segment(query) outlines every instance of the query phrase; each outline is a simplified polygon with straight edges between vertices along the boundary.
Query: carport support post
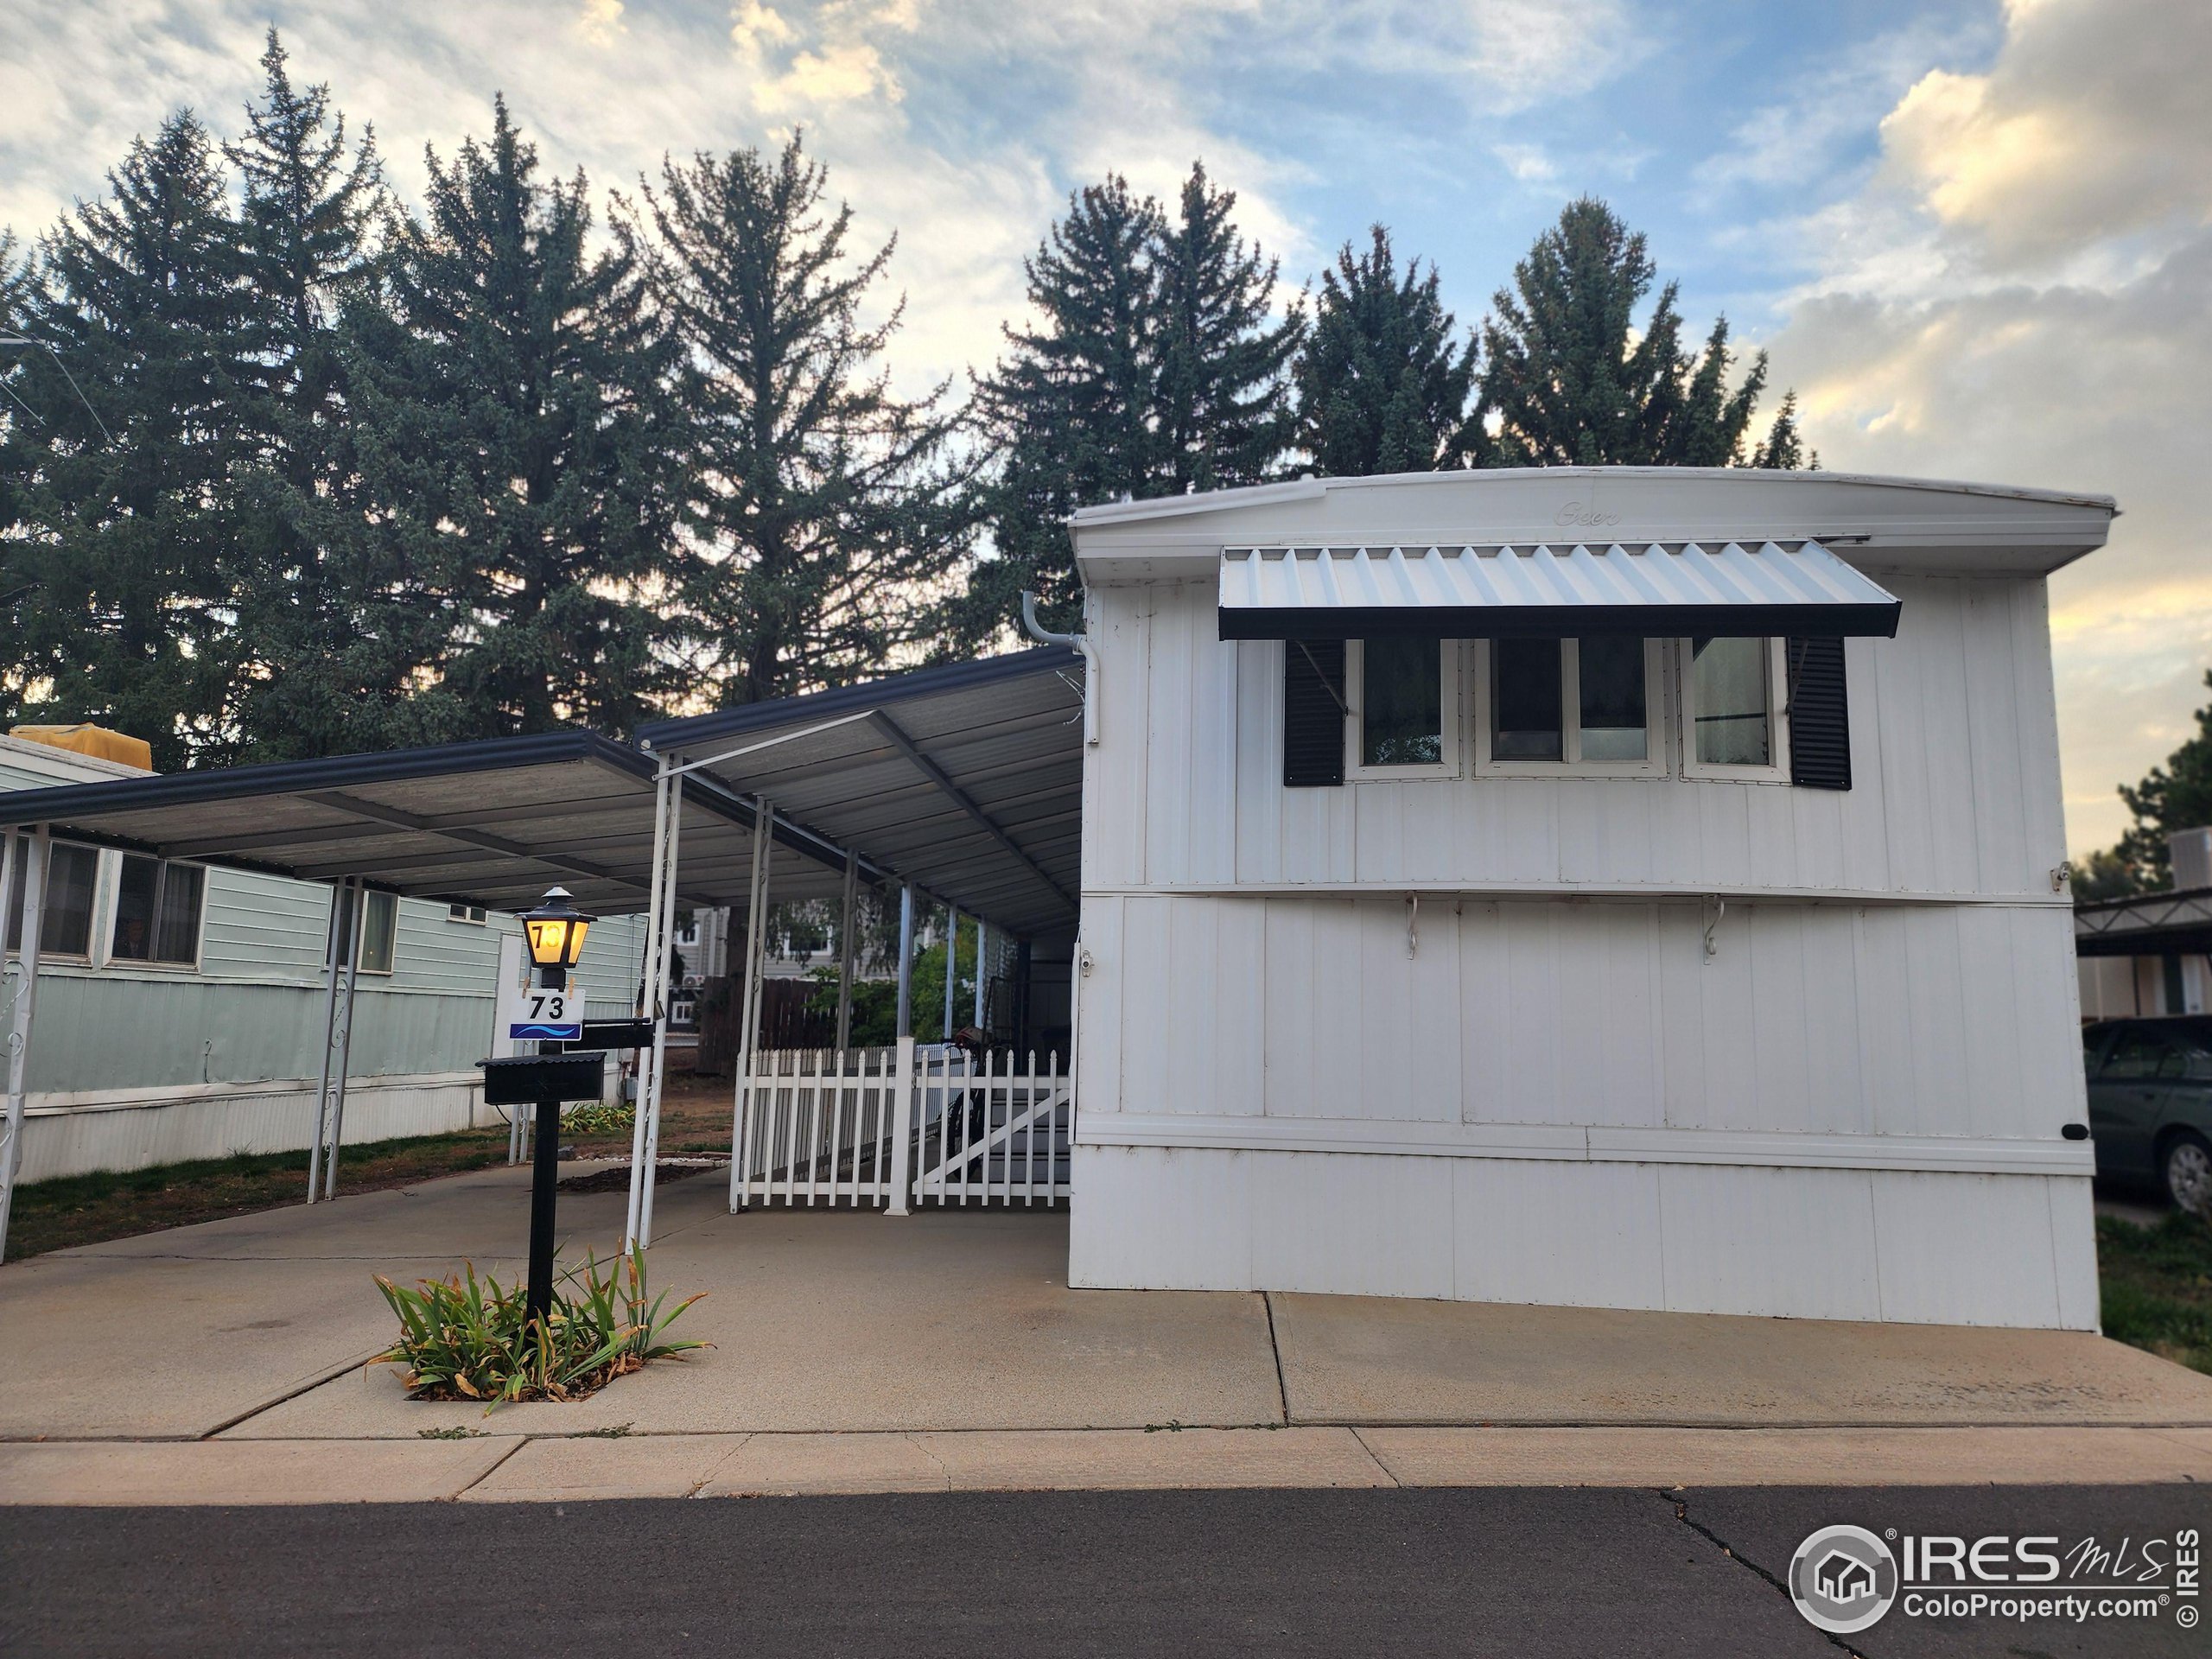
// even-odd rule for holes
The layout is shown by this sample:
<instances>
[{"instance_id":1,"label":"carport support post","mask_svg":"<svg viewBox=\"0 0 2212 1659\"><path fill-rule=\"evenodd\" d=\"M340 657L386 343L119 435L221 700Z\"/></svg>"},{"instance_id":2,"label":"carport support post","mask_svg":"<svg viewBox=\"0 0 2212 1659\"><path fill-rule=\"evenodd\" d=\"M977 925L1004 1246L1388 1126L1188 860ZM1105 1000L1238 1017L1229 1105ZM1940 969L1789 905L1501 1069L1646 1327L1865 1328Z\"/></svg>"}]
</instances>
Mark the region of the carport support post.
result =
<instances>
[{"instance_id":1,"label":"carport support post","mask_svg":"<svg viewBox=\"0 0 2212 1659\"><path fill-rule=\"evenodd\" d=\"M670 757L664 755L658 760L645 959L641 976L638 1014L653 1020L653 1038L644 1051L634 1103L632 1157L624 1236L625 1253L639 1249L649 1117L658 1100L665 1039L666 1006L663 953L662 900L665 873L670 796L672 787Z\"/></svg>"},{"instance_id":2,"label":"carport support post","mask_svg":"<svg viewBox=\"0 0 2212 1659\"><path fill-rule=\"evenodd\" d=\"M0 1147L0 1255L4 1253L12 1198L20 1166L27 1087L28 1058L34 1018L42 916L50 858L48 828L42 824L35 829L24 853L26 863L20 932L21 981L15 999L9 1046L4 1148ZM5 899L12 885L12 871L0 864L0 967L4 967ZM11 828L6 834L11 854L16 836Z\"/></svg>"},{"instance_id":3,"label":"carport support post","mask_svg":"<svg viewBox=\"0 0 2212 1659\"><path fill-rule=\"evenodd\" d=\"M912 1037L912 976L914 926L914 889L911 880L901 887L899 953L897 969L896 1016L896 1034L900 1039Z\"/></svg>"},{"instance_id":4,"label":"carport support post","mask_svg":"<svg viewBox=\"0 0 2212 1659\"><path fill-rule=\"evenodd\" d=\"M352 931L352 880L348 878L333 884L330 919L326 953L325 1022L307 1199L311 1205L321 1196L323 1157L329 1116L333 1061L337 1045L341 975L349 975Z\"/></svg>"},{"instance_id":5,"label":"carport support post","mask_svg":"<svg viewBox=\"0 0 2212 1659\"><path fill-rule=\"evenodd\" d=\"M656 1025L653 1065L649 1103L643 1114L645 1127L642 1167L637 1180L641 1187L636 1243L638 1249L651 1247L657 1180L658 1132L665 1054L665 1011L672 999L675 960L674 926L681 849L683 780L680 774L671 772L669 782L665 870L659 884L657 932L659 957L655 979L661 1014Z\"/></svg>"},{"instance_id":6,"label":"carport support post","mask_svg":"<svg viewBox=\"0 0 2212 1659\"><path fill-rule=\"evenodd\" d=\"M836 1046L842 1069L842 1056L849 1046L852 1000L852 981L855 961L859 856L856 851L848 849L839 927L839 957L836 1034Z\"/></svg>"},{"instance_id":7,"label":"carport support post","mask_svg":"<svg viewBox=\"0 0 2212 1659\"><path fill-rule=\"evenodd\" d=\"M350 1045L354 1020L359 977L357 943L365 907L365 883L356 877L348 906L348 944L346 987L335 1061L334 1094L331 1113L329 1147L324 1169L325 1198L334 1198L336 1170L342 1138L342 1122L350 1072Z\"/></svg>"},{"instance_id":8,"label":"carport support post","mask_svg":"<svg viewBox=\"0 0 2212 1659\"><path fill-rule=\"evenodd\" d=\"M734 1212L742 1208L750 1170L753 1121L749 1096L757 1003L753 991L762 938L768 865L772 836L772 817L764 800L755 797L752 862L747 894L745 963L740 993L740 1037L736 1063L738 1073L734 1096L733 1154L729 1208Z\"/></svg>"},{"instance_id":9,"label":"carport support post","mask_svg":"<svg viewBox=\"0 0 2212 1659\"><path fill-rule=\"evenodd\" d=\"M987 925L982 916L976 918L976 946L972 1025L980 1036L985 1035L986 999L985 966L987 946Z\"/></svg>"},{"instance_id":10,"label":"carport support post","mask_svg":"<svg viewBox=\"0 0 2212 1659\"><path fill-rule=\"evenodd\" d=\"M957 907L948 904L947 909L946 960L942 1040L949 1044L953 1037L956 1004L957 955L961 918Z\"/></svg>"}]
</instances>

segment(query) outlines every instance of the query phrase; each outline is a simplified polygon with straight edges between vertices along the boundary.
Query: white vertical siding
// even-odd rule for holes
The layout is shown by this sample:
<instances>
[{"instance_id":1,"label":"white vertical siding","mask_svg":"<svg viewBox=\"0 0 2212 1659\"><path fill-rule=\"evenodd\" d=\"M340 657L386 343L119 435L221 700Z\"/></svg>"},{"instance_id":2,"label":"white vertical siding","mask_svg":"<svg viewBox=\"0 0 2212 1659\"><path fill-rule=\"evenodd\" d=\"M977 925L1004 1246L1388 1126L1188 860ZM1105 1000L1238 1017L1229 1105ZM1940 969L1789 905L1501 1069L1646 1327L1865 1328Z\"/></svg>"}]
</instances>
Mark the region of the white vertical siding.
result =
<instances>
[{"instance_id":1,"label":"white vertical siding","mask_svg":"<svg viewBox=\"0 0 2212 1659\"><path fill-rule=\"evenodd\" d=\"M2088 1178L1692 1165L1636 1165L1078 1145L1071 1230L1070 1283L1076 1286L1302 1291L1858 1320L2094 1329L2098 1315Z\"/></svg>"},{"instance_id":2,"label":"white vertical siding","mask_svg":"<svg viewBox=\"0 0 2212 1659\"><path fill-rule=\"evenodd\" d=\"M1700 902L1602 899L1429 900L1421 907L1418 955L1407 955L1408 906L1402 898L1094 894L1086 901L1081 1093L1084 1111L1758 1130L2050 1140L2086 1109L2069 980L2070 916L2063 907L1733 904L1716 928L1717 955L1704 954L1710 907Z\"/></svg>"},{"instance_id":3,"label":"white vertical siding","mask_svg":"<svg viewBox=\"0 0 2212 1659\"><path fill-rule=\"evenodd\" d=\"M1483 778L1356 783L1339 789L1284 789L1281 780L1281 643L1219 641L1212 586L1204 582L1103 590L1093 602L1107 655L1084 880L1094 888L1418 883L1495 887L1522 883L1647 886L1666 890L2045 894L2063 849L2043 584L1973 578L1889 577L1904 605L1897 639L1847 642L1855 787L1842 792L1709 780Z\"/></svg>"}]
</instances>

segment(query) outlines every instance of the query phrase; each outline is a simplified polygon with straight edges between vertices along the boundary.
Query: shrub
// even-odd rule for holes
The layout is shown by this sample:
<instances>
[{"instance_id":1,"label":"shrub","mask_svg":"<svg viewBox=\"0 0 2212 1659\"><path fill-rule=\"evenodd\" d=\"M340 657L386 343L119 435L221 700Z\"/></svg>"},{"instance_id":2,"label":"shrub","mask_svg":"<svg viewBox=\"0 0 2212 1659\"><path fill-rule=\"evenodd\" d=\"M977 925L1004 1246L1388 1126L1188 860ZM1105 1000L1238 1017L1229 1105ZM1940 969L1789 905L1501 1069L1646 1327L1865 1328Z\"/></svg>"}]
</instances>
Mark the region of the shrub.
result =
<instances>
[{"instance_id":1,"label":"shrub","mask_svg":"<svg viewBox=\"0 0 2212 1659\"><path fill-rule=\"evenodd\" d=\"M563 1116L563 1127L565 1132L588 1135L601 1135L627 1132L632 1128L635 1122L635 1106L627 1103L592 1102L575 1105Z\"/></svg>"},{"instance_id":2,"label":"shrub","mask_svg":"<svg viewBox=\"0 0 2212 1659\"><path fill-rule=\"evenodd\" d=\"M377 1274L374 1281L400 1320L400 1338L371 1363L403 1365L408 1395L419 1400L483 1400L486 1412L507 1402L539 1399L575 1401L647 1363L710 1345L701 1341L664 1341L664 1333L701 1295L691 1296L664 1313L667 1293L649 1300L642 1252L634 1251L619 1264L609 1262L603 1276L594 1258L561 1278L544 1322L528 1319L525 1287L479 1276L466 1264L463 1275L423 1281L410 1289Z\"/></svg>"}]
</instances>

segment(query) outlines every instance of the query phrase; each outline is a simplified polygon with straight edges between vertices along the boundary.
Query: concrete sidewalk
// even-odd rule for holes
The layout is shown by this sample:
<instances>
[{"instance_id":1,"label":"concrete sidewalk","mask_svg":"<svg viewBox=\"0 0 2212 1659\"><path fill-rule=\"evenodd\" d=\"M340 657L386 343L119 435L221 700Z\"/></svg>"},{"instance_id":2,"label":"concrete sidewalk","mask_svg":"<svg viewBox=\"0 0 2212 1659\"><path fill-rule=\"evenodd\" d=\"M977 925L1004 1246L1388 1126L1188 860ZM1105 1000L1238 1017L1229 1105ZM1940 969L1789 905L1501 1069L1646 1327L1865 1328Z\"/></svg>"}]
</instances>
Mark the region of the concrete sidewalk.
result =
<instances>
[{"instance_id":1,"label":"concrete sidewalk","mask_svg":"<svg viewBox=\"0 0 2212 1659\"><path fill-rule=\"evenodd\" d=\"M0 1501L307 1501L352 1497L508 1498L1010 1487L1477 1484L1661 1484L2212 1479L2212 1380L2093 1335L1251 1294L1069 1291L1065 1217L1041 1212L726 1212L726 1187L714 1173L665 1185L651 1268L656 1289L709 1293L677 1329L715 1347L624 1379L583 1402L481 1408L408 1402L392 1368L361 1369L391 1327L370 1274L421 1277L467 1261L508 1277L526 1231L527 1176L505 1168L36 1258L0 1268ZM618 1243L622 1194L563 1197L565 1255Z\"/></svg>"}]
</instances>

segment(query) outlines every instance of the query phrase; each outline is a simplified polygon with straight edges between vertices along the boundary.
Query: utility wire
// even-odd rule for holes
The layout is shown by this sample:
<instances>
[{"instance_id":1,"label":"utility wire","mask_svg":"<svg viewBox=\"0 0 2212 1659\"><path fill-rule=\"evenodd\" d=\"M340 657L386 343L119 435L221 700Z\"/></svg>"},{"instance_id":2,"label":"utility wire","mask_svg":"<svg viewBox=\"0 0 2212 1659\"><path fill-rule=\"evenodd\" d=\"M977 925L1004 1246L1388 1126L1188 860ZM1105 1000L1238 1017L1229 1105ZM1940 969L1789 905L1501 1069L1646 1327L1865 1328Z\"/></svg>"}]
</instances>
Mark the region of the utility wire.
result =
<instances>
[{"instance_id":1,"label":"utility wire","mask_svg":"<svg viewBox=\"0 0 2212 1659\"><path fill-rule=\"evenodd\" d=\"M56 348L48 343L21 335L0 335L0 347L20 347L45 351L60 371L71 389L91 415L108 443L112 446L116 440L96 408L76 381Z\"/></svg>"}]
</instances>

